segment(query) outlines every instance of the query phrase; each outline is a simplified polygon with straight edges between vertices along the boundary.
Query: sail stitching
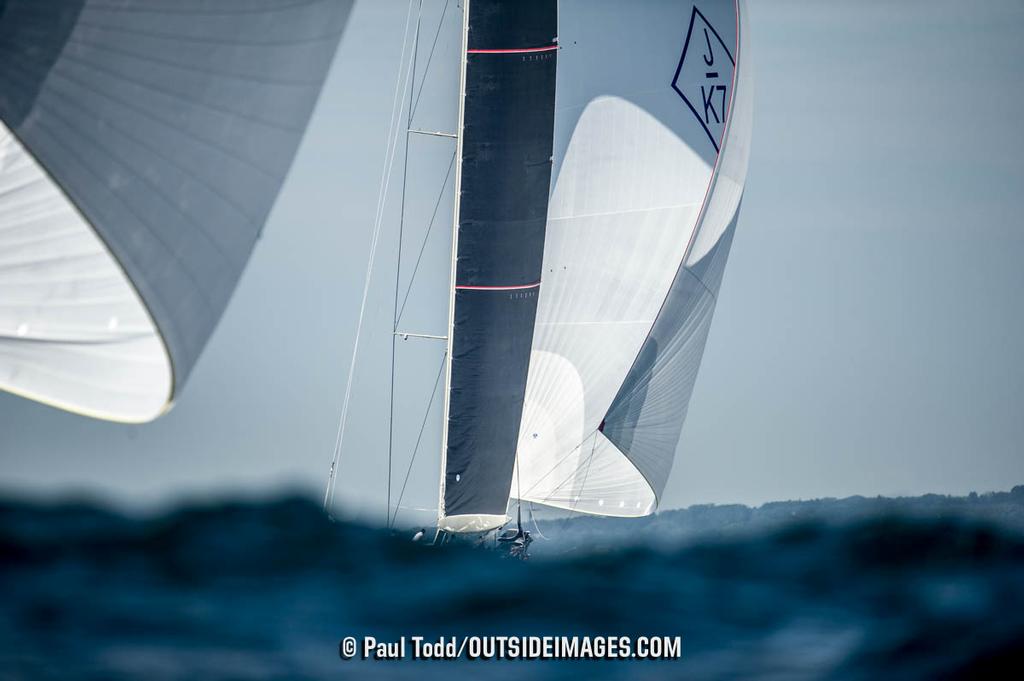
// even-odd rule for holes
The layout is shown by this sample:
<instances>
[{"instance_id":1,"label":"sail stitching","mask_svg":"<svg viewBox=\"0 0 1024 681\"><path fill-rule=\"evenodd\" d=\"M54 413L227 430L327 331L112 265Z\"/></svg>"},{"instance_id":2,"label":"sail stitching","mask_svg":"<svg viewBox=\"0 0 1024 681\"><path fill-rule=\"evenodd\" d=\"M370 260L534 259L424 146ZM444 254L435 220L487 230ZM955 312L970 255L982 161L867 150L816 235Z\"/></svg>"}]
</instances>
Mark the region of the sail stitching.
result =
<instances>
[{"instance_id":1,"label":"sail stitching","mask_svg":"<svg viewBox=\"0 0 1024 681\"><path fill-rule=\"evenodd\" d=\"M563 488L564 485L573 477L578 473L578 467L576 467L560 482L552 488L552 492L543 497L543 500L547 500L551 498L555 492ZM594 439L594 446L591 452L587 457L585 461L588 465L588 473L589 471L589 466L593 459L596 453L597 436L598 432L595 430L593 435ZM575 510L575 503L573 507L571 510ZM554 471L553 467L550 472Z\"/></svg>"},{"instance_id":2,"label":"sail stitching","mask_svg":"<svg viewBox=\"0 0 1024 681\"><path fill-rule=\"evenodd\" d=\"M528 494L534 489L546 478L550 475L564 462L584 444L597 430L594 431L585 437L582 441L567 452L556 462L555 462L545 474L536 480L532 486L526 490L523 494Z\"/></svg>"}]
</instances>

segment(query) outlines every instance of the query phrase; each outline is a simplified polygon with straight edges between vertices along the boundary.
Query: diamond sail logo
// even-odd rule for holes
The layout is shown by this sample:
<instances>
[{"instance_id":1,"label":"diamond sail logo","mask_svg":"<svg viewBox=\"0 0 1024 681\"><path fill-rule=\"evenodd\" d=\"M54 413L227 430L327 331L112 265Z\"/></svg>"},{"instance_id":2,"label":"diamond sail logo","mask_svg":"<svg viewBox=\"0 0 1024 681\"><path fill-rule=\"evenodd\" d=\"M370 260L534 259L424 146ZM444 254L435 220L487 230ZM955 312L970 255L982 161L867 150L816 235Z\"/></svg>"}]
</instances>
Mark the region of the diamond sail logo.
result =
<instances>
[{"instance_id":1,"label":"diamond sail logo","mask_svg":"<svg viewBox=\"0 0 1024 681\"><path fill-rule=\"evenodd\" d=\"M697 118L717 153L724 128L730 99L735 62L731 53L719 34L700 11L694 5L681 57L671 85Z\"/></svg>"}]
</instances>

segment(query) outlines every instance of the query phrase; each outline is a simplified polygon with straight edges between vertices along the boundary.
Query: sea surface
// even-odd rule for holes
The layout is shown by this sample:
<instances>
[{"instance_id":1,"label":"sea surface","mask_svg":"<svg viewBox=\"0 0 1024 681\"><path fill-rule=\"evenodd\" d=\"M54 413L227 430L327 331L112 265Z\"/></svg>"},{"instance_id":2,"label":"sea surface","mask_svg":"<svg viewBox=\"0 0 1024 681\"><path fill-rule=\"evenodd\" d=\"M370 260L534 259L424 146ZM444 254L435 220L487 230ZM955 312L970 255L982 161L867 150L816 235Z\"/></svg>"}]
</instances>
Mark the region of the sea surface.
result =
<instances>
[{"instance_id":1,"label":"sea surface","mask_svg":"<svg viewBox=\"0 0 1024 681\"><path fill-rule=\"evenodd\" d=\"M42 505L0 501L0 679L414 679L820 679L910 679L977 678L1024 667L1024 534L977 518L926 518L884 514L846 522L801 520L754 531L687 541L559 548L539 538L531 561L505 559L497 551L456 544L434 549L409 541L409 535L327 520L313 501L297 497L270 501L193 505L155 516L135 517L87 504ZM680 635L682 657L673 661L623 660L561 661L515 660L400 661L342 660L338 653L341 638L469 635Z\"/></svg>"}]
</instances>

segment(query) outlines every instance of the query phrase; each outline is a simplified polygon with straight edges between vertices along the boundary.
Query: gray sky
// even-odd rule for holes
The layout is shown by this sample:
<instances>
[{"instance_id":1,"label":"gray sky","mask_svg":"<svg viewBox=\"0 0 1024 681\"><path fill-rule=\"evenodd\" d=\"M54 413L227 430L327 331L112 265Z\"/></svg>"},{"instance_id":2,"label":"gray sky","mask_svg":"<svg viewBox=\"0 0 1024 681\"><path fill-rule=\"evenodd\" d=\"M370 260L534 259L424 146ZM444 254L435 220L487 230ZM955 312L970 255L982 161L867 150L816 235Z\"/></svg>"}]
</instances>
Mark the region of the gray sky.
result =
<instances>
[{"instance_id":1,"label":"gray sky","mask_svg":"<svg viewBox=\"0 0 1024 681\"><path fill-rule=\"evenodd\" d=\"M754 142L741 218L676 464L661 507L832 496L999 490L1024 482L1024 365L1017 356L1024 348L1024 96L1020 87L1024 57L1024 4L1017 2L793 2L752 0L749 10L756 84ZM125 426L93 421L0 393L0 488L21 494L84 492L119 503L146 504L220 492L262 493L288 487L322 491L341 405L370 238L405 15L405 2L361 1L354 11L336 62L297 161L233 300L173 412L151 425ZM341 465L338 496L359 512L383 512L385 481L387 332L394 274L391 256L376 277L348 441ZM403 346L396 474L400 483L440 356L436 348ZM451 203L441 207L410 308L410 323L428 331L445 271ZM448 163L444 146L419 149L411 172L410 215L428 213ZM456 52L441 40L417 124L442 128L453 111L443 79ZM436 503L440 436L428 428L404 504L426 508ZM426 225L408 227L414 249ZM394 231L394 208L391 204L385 229ZM386 234L382 252L395 251Z\"/></svg>"}]
</instances>

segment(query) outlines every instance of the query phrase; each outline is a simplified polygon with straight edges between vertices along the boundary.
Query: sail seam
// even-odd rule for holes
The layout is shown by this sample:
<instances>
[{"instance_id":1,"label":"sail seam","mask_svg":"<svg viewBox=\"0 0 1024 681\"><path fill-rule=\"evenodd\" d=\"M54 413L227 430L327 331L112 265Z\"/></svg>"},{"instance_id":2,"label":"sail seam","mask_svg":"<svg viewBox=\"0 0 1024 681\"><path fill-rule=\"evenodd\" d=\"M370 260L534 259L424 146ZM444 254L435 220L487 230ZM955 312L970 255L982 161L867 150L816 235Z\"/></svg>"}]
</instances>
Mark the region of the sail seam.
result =
<instances>
[{"instance_id":1,"label":"sail seam","mask_svg":"<svg viewBox=\"0 0 1024 681\"><path fill-rule=\"evenodd\" d=\"M533 283L520 285L455 285L456 290L498 291L521 290L525 290L538 288L542 282L538 281Z\"/></svg>"},{"instance_id":2,"label":"sail seam","mask_svg":"<svg viewBox=\"0 0 1024 681\"><path fill-rule=\"evenodd\" d=\"M547 46L528 48L500 48L494 49L478 48L468 49L466 54L511 54L534 53L554 51L560 48L557 44L553 44Z\"/></svg>"}]
</instances>

